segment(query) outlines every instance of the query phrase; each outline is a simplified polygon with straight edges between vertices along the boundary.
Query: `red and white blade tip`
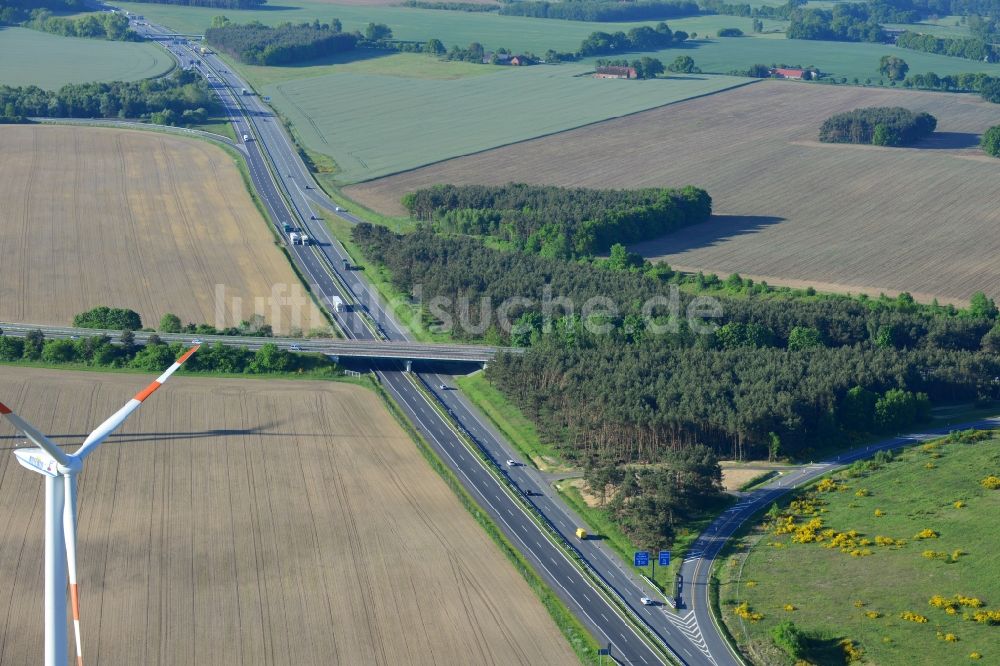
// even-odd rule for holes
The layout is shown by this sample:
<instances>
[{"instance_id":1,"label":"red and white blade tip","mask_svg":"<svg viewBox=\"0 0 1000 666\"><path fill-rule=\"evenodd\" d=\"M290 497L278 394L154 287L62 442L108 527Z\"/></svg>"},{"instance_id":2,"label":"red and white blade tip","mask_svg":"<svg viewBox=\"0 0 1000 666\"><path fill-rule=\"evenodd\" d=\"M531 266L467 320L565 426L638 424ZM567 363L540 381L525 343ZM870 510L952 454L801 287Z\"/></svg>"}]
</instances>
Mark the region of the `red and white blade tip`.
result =
<instances>
[{"instance_id":1,"label":"red and white blade tip","mask_svg":"<svg viewBox=\"0 0 1000 666\"><path fill-rule=\"evenodd\" d=\"M6 415L7 414L11 414L12 410L2 403L0 403L0 414Z\"/></svg>"}]
</instances>

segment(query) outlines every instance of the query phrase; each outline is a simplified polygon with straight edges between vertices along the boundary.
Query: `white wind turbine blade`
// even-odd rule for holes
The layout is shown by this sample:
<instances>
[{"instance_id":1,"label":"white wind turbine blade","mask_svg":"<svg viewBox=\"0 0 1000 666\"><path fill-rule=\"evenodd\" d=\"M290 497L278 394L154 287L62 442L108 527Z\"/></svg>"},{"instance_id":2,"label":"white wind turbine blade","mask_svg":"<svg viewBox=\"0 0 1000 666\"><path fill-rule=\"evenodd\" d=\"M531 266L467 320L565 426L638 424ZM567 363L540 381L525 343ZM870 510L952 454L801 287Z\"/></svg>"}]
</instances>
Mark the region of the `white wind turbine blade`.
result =
<instances>
[{"instance_id":1,"label":"white wind turbine blade","mask_svg":"<svg viewBox=\"0 0 1000 666\"><path fill-rule=\"evenodd\" d=\"M65 482L63 525L69 588L75 637L77 661L77 666L82 666L83 662L80 623L80 609L77 578L76 519L76 473L63 474Z\"/></svg>"},{"instance_id":2,"label":"white wind turbine blade","mask_svg":"<svg viewBox=\"0 0 1000 666\"><path fill-rule=\"evenodd\" d=\"M82 446L72 456L82 460L128 418L142 403L146 399L154 392L191 356L198 350L200 346L194 346L186 352L161 375L142 391L138 393L113 415L92 432L86 439Z\"/></svg>"},{"instance_id":3,"label":"white wind turbine blade","mask_svg":"<svg viewBox=\"0 0 1000 666\"><path fill-rule=\"evenodd\" d=\"M70 464L68 454L64 453L58 446L47 437L12 411L4 404L0 402L0 415L4 416L15 428L24 434L27 439L46 452L61 465L66 466Z\"/></svg>"}]
</instances>

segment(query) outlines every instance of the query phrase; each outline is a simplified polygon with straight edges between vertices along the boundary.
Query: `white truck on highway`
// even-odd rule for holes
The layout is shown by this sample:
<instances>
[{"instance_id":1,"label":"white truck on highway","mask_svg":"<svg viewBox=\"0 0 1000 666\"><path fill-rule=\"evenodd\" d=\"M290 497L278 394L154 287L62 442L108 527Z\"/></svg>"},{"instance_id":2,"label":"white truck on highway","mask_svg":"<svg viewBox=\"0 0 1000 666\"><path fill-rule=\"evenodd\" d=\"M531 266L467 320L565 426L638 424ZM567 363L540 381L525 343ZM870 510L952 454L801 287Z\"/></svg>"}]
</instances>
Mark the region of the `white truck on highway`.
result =
<instances>
[{"instance_id":1,"label":"white truck on highway","mask_svg":"<svg viewBox=\"0 0 1000 666\"><path fill-rule=\"evenodd\" d=\"M344 312L345 308L343 300L339 297L333 295L330 299L332 305L335 312Z\"/></svg>"},{"instance_id":2,"label":"white truck on highway","mask_svg":"<svg viewBox=\"0 0 1000 666\"><path fill-rule=\"evenodd\" d=\"M297 245L301 244L301 238L300 234L296 232L289 233L289 240L292 245Z\"/></svg>"},{"instance_id":3,"label":"white truck on highway","mask_svg":"<svg viewBox=\"0 0 1000 666\"><path fill-rule=\"evenodd\" d=\"M302 235L301 233L301 241L302 245L307 246L308 246L312 244L312 240L308 235L303 233Z\"/></svg>"}]
</instances>

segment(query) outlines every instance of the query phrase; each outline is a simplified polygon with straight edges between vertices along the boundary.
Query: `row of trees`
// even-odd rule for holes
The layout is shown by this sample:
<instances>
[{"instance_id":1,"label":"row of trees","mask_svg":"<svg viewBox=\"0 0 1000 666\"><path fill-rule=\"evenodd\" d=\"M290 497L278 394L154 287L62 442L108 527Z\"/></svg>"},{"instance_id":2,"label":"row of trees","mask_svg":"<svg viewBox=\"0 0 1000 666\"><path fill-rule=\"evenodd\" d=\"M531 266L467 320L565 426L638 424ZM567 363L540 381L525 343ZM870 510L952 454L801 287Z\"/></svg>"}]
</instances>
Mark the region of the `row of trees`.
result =
<instances>
[{"instance_id":1,"label":"row of trees","mask_svg":"<svg viewBox=\"0 0 1000 666\"><path fill-rule=\"evenodd\" d=\"M148 119L158 113L160 119L177 122L193 114L201 117L216 110L218 102L204 80L195 73L177 69L170 76L133 82L68 84L57 91L46 91L35 86L15 87L0 85L0 114L9 117L135 118Z\"/></svg>"},{"instance_id":2,"label":"row of trees","mask_svg":"<svg viewBox=\"0 0 1000 666\"><path fill-rule=\"evenodd\" d=\"M340 32L339 21L332 25L316 22L296 24L286 23L271 27L255 21L247 24L234 24L223 17L223 21L213 21L213 26L205 31L205 40L214 47L237 58L243 63L261 65L283 65L354 50L360 37L356 34ZM377 34L376 39L383 38Z\"/></svg>"},{"instance_id":3,"label":"row of trees","mask_svg":"<svg viewBox=\"0 0 1000 666\"><path fill-rule=\"evenodd\" d=\"M929 136L935 130L937 121L933 116L925 112L914 112L901 107L867 107L835 115L825 120L818 135L821 142L870 144L885 146L898 146L911 144Z\"/></svg>"},{"instance_id":4,"label":"row of trees","mask_svg":"<svg viewBox=\"0 0 1000 666\"><path fill-rule=\"evenodd\" d=\"M171 365L184 351L186 346L181 343L167 344L154 336L144 345L137 345L131 331L123 331L117 345L107 336L96 336L77 339L46 339L42 331L33 331L21 338L0 335L0 362L34 361L57 365L72 364L97 367L132 368L150 372L161 372ZM265 344L254 352L245 347L227 346L218 343L211 346L204 346L184 365L184 371L236 374L296 373L331 376L337 372L337 366L324 355L294 353L282 350L272 343Z\"/></svg>"},{"instance_id":5,"label":"row of trees","mask_svg":"<svg viewBox=\"0 0 1000 666\"><path fill-rule=\"evenodd\" d=\"M258 9L265 5L268 0L135 0L138 2L144 2L158 4L168 4L223 9Z\"/></svg>"},{"instance_id":6,"label":"row of trees","mask_svg":"<svg viewBox=\"0 0 1000 666\"><path fill-rule=\"evenodd\" d=\"M928 34L921 34L907 30L897 38L896 45L900 47L918 51L987 62L995 62L997 58L997 48L982 39L973 37L961 38L943 38Z\"/></svg>"},{"instance_id":7,"label":"row of trees","mask_svg":"<svg viewBox=\"0 0 1000 666\"><path fill-rule=\"evenodd\" d=\"M372 225L358 225L353 235L364 253L387 267L394 283L403 293L419 293L428 321L449 319L457 323L453 337L530 345L525 354L496 359L486 373L540 428L542 436L575 460L658 461L669 451L699 442L736 457L768 449L776 432L786 453L803 456L808 448L872 427L845 398L854 387L875 393L879 423L903 423L926 412L922 392L935 402L1000 398L1000 328L995 304L980 293L968 311L920 306L907 296L879 301L832 297L802 299L766 289L733 275L729 280L681 279L664 265L652 266L623 257L599 266L489 248L476 238L442 236L426 229L402 236ZM698 332L698 319L684 319L698 293L717 296L721 308L712 333ZM580 305L601 296L609 311L585 314ZM676 303L643 311L655 296ZM672 282L686 282L685 290L671 291ZM512 327L499 318L503 304Z\"/></svg>"},{"instance_id":8,"label":"row of trees","mask_svg":"<svg viewBox=\"0 0 1000 666\"><path fill-rule=\"evenodd\" d=\"M503 186L470 186L439 185L409 193L401 201L414 218L433 221L438 230L456 233L491 236L513 244L520 249L559 258L588 257L607 251L616 243L630 243L655 237L684 226L707 221L711 215L711 197L703 190L690 186L682 189L650 188L635 190L600 190L581 188L564 188L511 183Z\"/></svg>"},{"instance_id":9,"label":"row of trees","mask_svg":"<svg viewBox=\"0 0 1000 666\"><path fill-rule=\"evenodd\" d=\"M73 320L73 326L80 328L90 328L110 330L127 330L136 331L142 328L141 316L135 311L123 308L113 308L106 306L99 306L87 311L76 315Z\"/></svg>"},{"instance_id":10,"label":"row of trees","mask_svg":"<svg viewBox=\"0 0 1000 666\"><path fill-rule=\"evenodd\" d=\"M32 20L26 25L35 29L63 36L104 39L122 41L136 41L141 39L129 26L129 19L122 14L108 12L92 13L76 19L55 17L50 10L40 9L32 11Z\"/></svg>"},{"instance_id":11,"label":"row of trees","mask_svg":"<svg viewBox=\"0 0 1000 666\"><path fill-rule=\"evenodd\" d=\"M691 0L638 0L634 2L622 3L603 0L577 0L554 2L542 0L525 0L516 2L508 2L501 5L499 10L502 15L598 22L645 21L698 15L700 11L698 4Z\"/></svg>"},{"instance_id":12,"label":"row of trees","mask_svg":"<svg viewBox=\"0 0 1000 666\"><path fill-rule=\"evenodd\" d=\"M939 76L932 72L925 74L916 74L906 78L903 83L903 87L936 90L978 92L987 101L1000 104L1000 77L994 77L981 73L967 73Z\"/></svg>"}]
</instances>

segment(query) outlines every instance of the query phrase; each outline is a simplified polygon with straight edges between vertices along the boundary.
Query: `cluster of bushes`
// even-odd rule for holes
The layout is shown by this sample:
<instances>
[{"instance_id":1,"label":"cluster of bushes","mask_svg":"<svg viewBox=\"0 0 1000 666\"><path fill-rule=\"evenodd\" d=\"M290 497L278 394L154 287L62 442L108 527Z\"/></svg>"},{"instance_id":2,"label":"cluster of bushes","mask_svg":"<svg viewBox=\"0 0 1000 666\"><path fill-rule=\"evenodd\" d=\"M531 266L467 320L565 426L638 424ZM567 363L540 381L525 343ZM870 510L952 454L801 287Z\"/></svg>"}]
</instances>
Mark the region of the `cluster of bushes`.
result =
<instances>
[{"instance_id":1,"label":"cluster of bushes","mask_svg":"<svg viewBox=\"0 0 1000 666\"><path fill-rule=\"evenodd\" d=\"M0 110L5 116L79 118L127 118L150 119L154 116L166 125L204 117L217 110L218 102L203 78L194 73L178 69L168 77L132 82L69 84L55 92L43 90L35 86L14 87L0 85Z\"/></svg>"},{"instance_id":2,"label":"cluster of bushes","mask_svg":"<svg viewBox=\"0 0 1000 666\"><path fill-rule=\"evenodd\" d=\"M340 32L338 24L304 23L296 25L287 23L272 27L256 22L245 24L236 24L226 21L218 21L205 31L205 40L219 50L231 55L244 63L259 65L284 65L353 50L357 45L359 37L355 34Z\"/></svg>"},{"instance_id":3,"label":"cluster of bushes","mask_svg":"<svg viewBox=\"0 0 1000 666\"><path fill-rule=\"evenodd\" d=\"M598 31L591 34L583 41L576 57L583 57L633 51L644 51L657 50L671 47L688 39L688 33L681 31L672 31L665 23L661 22L654 27L642 26L630 29L628 33L620 31L613 33Z\"/></svg>"},{"instance_id":4,"label":"cluster of bushes","mask_svg":"<svg viewBox=\"0 0 1000 666\"><path fill-rule=\"evenodd\" d=\"M717 31L717 36L721 38L722 37L740 37L744 34L742 30L738 28L722 28Z\"/></svg>"},{"instance_id":5,"label":"cluster of bushes","mask_svg":"<svg viewBox=\"0 0 1000 666\"><path fill-rule=\"evenodd\" d=\"M186 346L181 343L166 344L153 335L144 346L137 345L131 332L122 332L119 344L113 344L109 336L96 336L77 339L46 339L42 331L33 331L23 338L0 335L0 362L32 361L58 365L71 364L99 367L132 368L152 372L161 372L171 365L184 351ZM251 351L245 347L228 346L218 343L211 346L203 346L184 366L185 371L237 374L300 373L334 375L337 365L321 354L300 354L282 350L272 343L264 344L259 350Z\"/></svg>"},{"instance_id":6,"label":"cluster of bushes","mask_svg":"<svg viewBox=\"0 0 1000 666\"><path fill-rule=\"evenodd\" d=\"M831 10L811 8L792 11L791 20L786 34L789 39L845 41L856 42L884 42L887 38L882 28L872 15L865 4L835 4Z\"/></svg>"},{"instance_id":7,"label":"cluster of bushes","mask_svg":"<svg viewBox=\"0 0 1000 666\"><path fill-rule=\"evenodd\" d=\"M26 26L42 31L69 37L96 38L123 41L136 41L142 38L129 28L129 19L122 14L106 12L94 13L75 19L55 17L47 10L34 10L32 14L32 19Z\"/></svg>"},{"instance_id":8,"label":"cluster of bushes","mask_svg":"<svg viewBox=\"0 0 1000 666\"><path fill-rule=\"evenodd\" d=\"M659 59L643 56L642 58L633 60L630 62L626 59L597 59L595 63L596 67L632 67L636 72L637 79L651 79L665 72L666 70L663 64Z\"/></svg>"},{"instance_id":9,"label":"cluster of bushes","mask_svg":"<svg viewBox=\"0 0 1000 666\"><path fill-rule=\"evenodd\" d=\"M139 314L129 309L115 308L104 306L98 306L88 311L75 315L72 326L82 328L90 328L110 330L127 330L136 331L142 328L141 318Z\"/></svg>"},{"instance_id":10,"label":"cluster of bushes","mask_svg":"<svg viewBox=\"0 0 1000 666\"><path fill-rule=\"evenodd\" d=\"M727 3L722 0L700 0L700 4L705 13L751 18L763 18L785 20L790 18L796 7L805 4L807 0L789 0L785 5L763 5L755 7L748 3Z\"/></svg>"},{"instance_id":11,"label":"cluster of bushes","mask_svg":"<svg viewBox=\"0 0 1000 666\"><path fill-rule=\"evenodd\" d=\"M596 22L614 22L658 20L698 15L700 11L698 4L690 0L641 0L625 3L602 0L576 0L553 2L542 0L525 0L505 3L500 6L500 14L514 16Z\"/></svg>"},{"instance_id":12,"label":"cluster of bushes","mask_svg":"<svg viewBox=\"0 0 1000 666\"><path fill-rule=\"evenodd\" d=\"M921 34L907 30L897 38L896 45L902 48L930 53L981 61L994 62L998 59L995 47L981 39L972 37L964 38L943 38L928 34Z\"/></svg>"},{"instance_id":13,"label":"cluster of bushes","mask_svg":"<svg viewBox=\"0 0 1000 666\"><path fill-rule=\"evenodd\" d=\"M454 338L530 345L524 354L497 357L487 370L487 377L535 422L542 436L573 460L657 461L669 451L698 441L738 459L751 452L767 454L774 432L788 456L804 455L815 447L839 443L858 428L855 400L847 395L856 387L871 392L915 417L925 411L920 392L933 401L987 401L999 399L1000 335L996 305L980 293L968 311L915 304L910 297L878 300L811 296L803 298L769 290L735 276L725 282L694 277L684 281L668 268L629 261L607 267L490 248L477 238L436 234L427 228L404 236L372 225L358 225L353 237L365 254L386 266L396 288L412 294L418 284L427 322L455 321ZM713 294L722 308L713 333L698 333L694 321L685 317L695 297ZM582 306L595 296L604 299L600 313L582 311ZM656 297L675 304L642 311ZM682 291L668 288L674 281L686 284Z\"/></svg>"},{"instance_id":14,"label":"cluster of bushes","mask_svg":"<svg viewBox=\"0 0 1000 666\"><path fill-rule=\"evenodd\" d=\"M470 186L440 185L407 194L401 201L414 218L432 221L439 230L456 233L491 236L513 244L520 249L558 258L587 257L609 250L613 244L634 242L655 237L684 226L707 221L711 214L711 197L703 190L689 186L679 190L666 188L648 188L636 190L600 190L581 188L565 188L511 183L503 186Z\"/></svg>"},{"instance_id":15,"label":"cluster of bushes","mask_svg":"<svg viewBox=\"0 0 1000 666\"><path fill-rule=\"evenodd\" d=\"M821 142L842 143L869 144L884 146L900 146L914 143L930 135L936 128L936 118L925 112L916 113L901 107L869 107L835 115L827 119L821 127L819 137Z\"/></svg>"}]
</instances>

